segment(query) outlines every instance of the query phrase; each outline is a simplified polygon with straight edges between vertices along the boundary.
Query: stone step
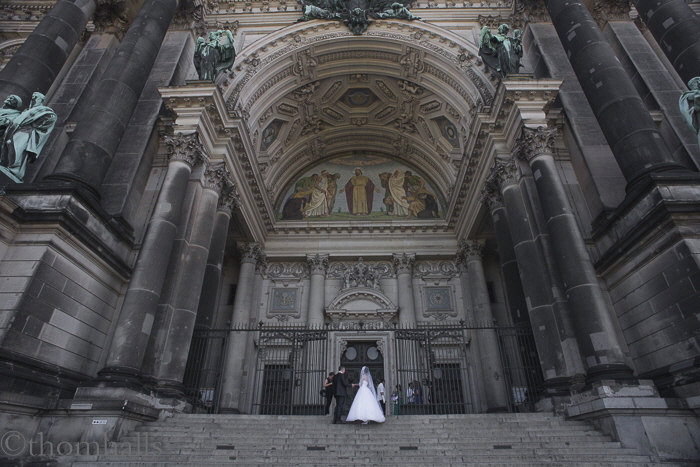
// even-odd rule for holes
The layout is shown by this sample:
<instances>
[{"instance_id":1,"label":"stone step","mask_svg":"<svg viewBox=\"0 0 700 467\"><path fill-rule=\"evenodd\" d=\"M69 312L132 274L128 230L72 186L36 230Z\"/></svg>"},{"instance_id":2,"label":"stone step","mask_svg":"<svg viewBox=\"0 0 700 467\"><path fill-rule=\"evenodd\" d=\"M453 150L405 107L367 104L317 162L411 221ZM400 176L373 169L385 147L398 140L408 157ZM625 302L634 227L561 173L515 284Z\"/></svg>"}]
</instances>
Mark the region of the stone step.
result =
<instances>
[{"instance_id":1,"label":"stone step","mask_svg":"<svg viewBox=\"0 0 700 467\"><path fill-rule=\"evenodd\" d=\"M419 465L438 465L443 461L451 463L468 462L515 463L519 461L548 463L555 462L601 462L600 456L593 454L548 454L544 456L534 454L516 453L509 455L503 455L499 453L480 453L475 452L462 455L423 455L415 454L397 457L391 453L376 455L372 453L360 455L333 455L334 460L359 465L365 464L386 465L406 464ZM227 456L187 455L158 455L130 458L131 462L156 462L171 463L186 462L199 463L233 461L244 463L278 463L282 465L287 465L291 462L302 465L319 463L329 458L328 452L319 452L314 455L299 455L292 458L281 453L271 452L247 455L235 454ZM603 462L607 464L620 462L635 463L640 466L651 461L648 456L622 455L606 455ZM89 456L93 459L75 459L74 465L78 462L99 462L108 463L125 461L124 456Z\"/></svg>"}]
</instances>

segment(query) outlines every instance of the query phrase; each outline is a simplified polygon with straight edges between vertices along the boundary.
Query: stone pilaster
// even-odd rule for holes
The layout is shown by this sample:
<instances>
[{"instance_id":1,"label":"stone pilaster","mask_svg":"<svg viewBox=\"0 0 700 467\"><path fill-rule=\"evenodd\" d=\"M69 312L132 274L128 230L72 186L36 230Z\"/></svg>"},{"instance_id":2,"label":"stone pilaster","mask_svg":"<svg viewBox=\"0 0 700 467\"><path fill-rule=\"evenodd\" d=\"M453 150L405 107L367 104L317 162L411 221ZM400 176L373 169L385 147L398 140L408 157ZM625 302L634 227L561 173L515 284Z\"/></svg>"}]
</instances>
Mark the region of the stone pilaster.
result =
<instances>
[{"instance_id":1,"label":"stone pilaster","mask_svg":"<svg viewBox=\"0 0 700 467\"><path fill-rule=\"evenodd\" d=\"M253 294L256 269L260 263L264 261L265 254L259 243L247 243L238 246L241 262L236 295L234 301L232 320L232 327L229 333L229 340L224 367L222 390L220 401L220 407L223 412L240 412L242 402L241 398L242 378L244 367L246 363L247 333L238 329L249 324L253 302Z\"/></svg>"},{"instance_id":2,"label":"stone pilaster","mask_svg":"<svg viewBox=\"0 0 700 467\"><path fill-rule=\"evenodd\" d=\"M627 183L628 193L640 182L647 179L651 173L670 171L688 172L686 168L678 163L664 143L661 135L636 89L582 0L572 0L564 2L557 0L545 0L546 4L556 30L583 90ZM573 24L577 25L575 31L571 29Z\"/></svg>"},{"instance_id":3,"label":"stone pilaster","mask_svg":"<svg viewBox=\"0 0 700 467\"><path fill-rule=\"evenodd\" d=\"M310 294L307 321L308 325L315 327L323 325L324 321L325 293L325 283L326 273L329 263L329 255L315 254L317 255L307 255L307 262L309 266L310 278Z\"/></svg>"},{"instance_id":4,"label":"stone pilaster","mask_svg":"<svg viewBox=\"0 0 700 467\"><path fill-rule=\"evenodd\" d=\"M415 262L415 254L393 254L392 262L397 276L399 304L399 323L402 325L409 325L414 324L417 320L415 309L412 280L412 276L413 266Z\"/></svg>"},{"instance_id":5,"label":"stone pilaster","mask_svg":"<svg viewBox=\"0 0 700 467\"><path fill-rule=\"evenodd\" d=\"M0 87L2 99L11 94L19 95L25 103L29 103L33 92L47 93L81 36L96 7L96 0L58 0L53 7L41 21L0 73Z\"/></svg>"},{"instance_id":6,"label":"stone pilaster","mask_svg":"<svg viewBox=\"0 0 700 467\"><path fill-rule=\"evenodd\" d=\"M686 83L695 76L700 76L700 19L688 5L685 0L630 0L639 13L640 17L656 40L676 71Z\"/></svg>"},{"instance_id":7,"label":"stone pilaster","mask_svg":"<svg viewBox=\"0 0 700 467\"><path fill-rule=\"evenodd\" d=\"M535 129L523 127L517 146L518 156L530 163L549 234L554 255L571 311L577 337L588 371L589 380L621 378L632 374L632 370L626 364L603 293L568 198L567 193L557 171L553 155L553 149L558 129L539 127Z\"/></svg>"},{"instance_id":8,"label":"stone pilaster","mask_svg":"<svg viewBox=\"0 0 700 467\"><path fill-rule=\"evenodd\" d=\"M136 107L160 48L177 5L177 0L146 0L140 10L98 84L95 93L98 97L79 121L57 164L54 173L46 177L47 179L64 180L78 183L90 190L99 199L99 190Z\"/></svg>"},{"instance_id":9,"label":"stone pilaster","mask_svg":"<svg viewBox=\"0 0 700 467\"><path fill-rule=\"evenodd\" d=\"M115 384L140 387L141 369L165 278L170 255L174 244L187 185L193 166L202 160L204 151L199 141L198 134L194 133L189 135L180 134L166 138L170 159L165 179L147 229L128 289L126 293L105 368L100 371L98 380Z\"/></svg>"},{"instance_id":10,"label":"stone pilaster","mask_svg":"<svg viewBox=\"0 0 700 467\"><path fill-rule=\"evenodd\" d=\"M520 174L514 159L497 160L487 183L498 188L502 195L510 226L510 231L529 314L542 368L546 386L555 392L561 390L568 391L571 377L584 372L573 328L568 320L569 314L566 302L555 294L556 287L542 246L539 242L541 236L533 219L534 215L528 207L528 202L518 181Z\"/></svg>"},{"instance_id":11,"label":"stone pilaster","mask_svg":"<svg viewBox=\"0 0 700 467\"><path fill-rule=\"evenodd\" d=\"M475 333L479 347L479 353L483 382L485 389L485 398L488 412L508 412L508 396L506 392L503 369L501 363L498 339L495 329L477 329ZM458 254L466 264L469 282L473 313L477 326L494 326L494 321L482 260L484 243L462 240Z\"/></svg>"}]
</instances>

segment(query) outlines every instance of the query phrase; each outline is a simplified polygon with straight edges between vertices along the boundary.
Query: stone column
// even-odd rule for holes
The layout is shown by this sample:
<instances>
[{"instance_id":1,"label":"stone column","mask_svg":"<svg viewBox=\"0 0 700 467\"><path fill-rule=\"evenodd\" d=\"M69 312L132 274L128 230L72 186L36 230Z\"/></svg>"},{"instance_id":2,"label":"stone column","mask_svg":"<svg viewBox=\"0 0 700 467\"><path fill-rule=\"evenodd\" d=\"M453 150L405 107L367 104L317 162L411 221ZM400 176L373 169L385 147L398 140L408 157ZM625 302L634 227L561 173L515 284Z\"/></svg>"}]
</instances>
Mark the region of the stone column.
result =
<instances>
[{"instance_id":1,"label":"stone column","mask_svg":"<svg viewBox=\"0 0 700 467\"><path fill-rule=\"evenodd\" d=\"M415 262L415 254L393 254L393 264L397 278L398 288L399 322L400 326L406 326L415 325L417 318L415 311L412 278L413 266Z\"/></svg>"},{"instance_id":2,"label":"stone column","mask_svg":"<svg viewBox=\"0 0 700 467\"><path fill-rule=\"evenodd\" d=\"M491 215L498 246L498 253L500 261L504 285L512 318L515 324L530 323L529 316L521 281L507 214L501 193L496 190L485 190L482 194L480 201L488 206Z\"/></svg>"},{"instance_id":3,"label":"stone column","mask_svg":"<svg viewBox=\"0 0 700 467\"><path fill-rule=\"evenodd\" d=\"M485 396L487 407L487 412L507 412L509 399L506 392L504 375L502 367L497 335L495 329L479 329L475 332L479 346L480 363L485 390ZM477 326L494 326L494 321L482 260L483 243L462 240L458 256L466 263L471 295L473 313Z\"/></svg>"},{"instance_id":4,"label":"stone column","mask_svg":"<svg viewBox=\"0 0 700 467\"><path fill-rule=\"evenodd\" d=\"M622 350L617 340L615 329L595 271L562 182L557 171L553 156L553 149L558 129L540 127L535 130L524 126L516 150L519 157L529 163L533 173L557 266L571 310L577 338L588 370L588 380L629 378L634 371L626 365Z\"/></svg>"},{"instance_id":5,"label":"stone column","mask_svg":"<svg viewBox=\"0 0 700 467\"><path fill-rule=\"evenodd\" d=\"M691 8L687 5L686 0L631 0L639 13L640 17L656 40L676 71L685 82L696 76L700 76L700 19Z\"/></svg>"},{"instance_id":6,"label":"stone column","mask_svg":"<svg viewBox=\"0 0 700 467\"><path fill-rule=\"evenodd\" d=\"M580 84L620 168L627 182L628 193L652 172L675 171L687 172L686 168L677 162L665 144L653 120L631 81L582 0L544 0L550 16Z\"/></svg>"},{"instance_id":7,"label":"stone column","mask_svg":"<svg viewBox=\"0 0 700 467\"><path fill-rule=\"evenodd\" d=\"M233 210L239 206L240 199L236 189L232 188L221 195L216 213L203 284L198 307L196 325L203 328L211 328L218 304L218 300L220 292L223 263L228 230Z\"/></svg>"},{"instance_id":8,"label":"stone column","mask_svg":"<svg viewBox=\"0 0 700 467\"><path fill-rule=\"evenodd\" d=\"M223 412L239 412L242 402L241 397L241 388L246 355L246 345L248 332L238 330L248 325L253 304L253 296L256 268L259 263L264 260L264 252L258 243L239 244L238 249L241 256L241 263L236 295L234 301L231 329L229 335L223 375L222 392L220 400L220 407Z\"/></svg>"},{"instance_id":9,"label":"stone column","mask_svg":"<svg viewBox=\"0 0 700 467\"><path fill-rule=\"evenodd\" d=\"M94 101L78 123L58 162L53 174L45 178L49 179L78 182L99 198L99 190L139 100L177 6L177 0L146 0L137 15L96 88Z\"/></svg>"},{"instance_id":10,"label":"stone column","mask_svg":"<svg viewBox=\"0 0 700 467\"><path fill-rule=\"evenodd\" d=\"M183 202L192 167L202 160L204 151L199 141L197 132L189 135L180 134L166 139L170 154L170 160L165 179L145 235L129 286L126 293L110 348L106 366L98 374L99 381L140 387L141 383L139 379L144 358L176 234Z\"/></svg>"},{"instance_id":11,"label":"stone column","mask_svg":"<svg viewBox=\"0 0 700 467\"><path fill-rule=\"evenodd\" d=\"M326 273L329 262L329 255L315 254L317 255L307 255L307 260L310 272L310 294L307 319L307 325L314 327L321 327L324 323L325 319L324 315L325 301L325 285Z\"/></svg>"},{"instance_id":12,"label":"stone column","mask_svg":"<svg viewBox=\"0 0 700 467\"><path fill-rule=\"evenodd\" d=\"M44 95L48 91L74 48L96 8L96 0L58 0L29 36L0 73L0 86L2 99L11 94L19 95L25 104L29 104L32 92L40 92Z\"/></svg>"},{"instance_id":13,"label":"stone column","mask_svg":"<svg viewBox=\"0 0 700 467\"><path fill-rule=\"evenodd\" d=\"M561 390L568 391L573 376L580 375L584 372L577 342L566 304L555 295L556 286L551 275L550 267L544 255L542 247L538 242L539 235L532 219L518 181L519 177L515 160L511 159L506 161L497 161L490 175L487 189L499 189L502 195L510 224L510 229L524 292L545 381L545 387L555 392Z\"/></svg>"},{"instance_id":14,"label":"stone column","mask_svg":"<svg viewBox=\"0 0 700 467\"><path fill-rule=\"evenodd\" d=\"M184 395L182 383L183 379L196 319L196 314L202 289L219 197L222 190L233 185L224 163L207 167L204 173L203 188L191 215L181 255L168 266L173 273L171 277L175 285L164 310L167 316L164 329L160 330L164 337L155 373L159 395L179 397Z\"/></svg>"}]
</instances>

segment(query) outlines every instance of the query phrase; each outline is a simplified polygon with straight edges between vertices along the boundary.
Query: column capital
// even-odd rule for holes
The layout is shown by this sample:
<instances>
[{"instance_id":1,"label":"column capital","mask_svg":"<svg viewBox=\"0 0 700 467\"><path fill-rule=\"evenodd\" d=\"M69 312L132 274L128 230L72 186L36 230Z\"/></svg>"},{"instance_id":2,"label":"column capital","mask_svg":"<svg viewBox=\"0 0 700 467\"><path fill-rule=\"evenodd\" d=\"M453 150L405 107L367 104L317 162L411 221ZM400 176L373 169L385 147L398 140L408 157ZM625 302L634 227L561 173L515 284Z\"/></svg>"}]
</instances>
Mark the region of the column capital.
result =
<instances>
[{"instance_id":1,"label":"column capital","mask_svg":"<svg viewBox=\"0 0 700 467\"><path fill-rule=\"evenodd\" d=\"M405 253L401 254L394 254L392 259L392 263L396 274L412 274L412 270L415 262L415 254L408 254Z\"/></svg>"},{"instance_id":2,"label":"column capital","mask_svg":"<svg viewBox=\"0 0 700 467\"><path fill-rule=\"evenodd\" d=\"M251 263L256 265L256 267L266 262L266 257L264 251L262 247L259 243L255 242L249 243L239 243L237 247L239 253L241 258L241 263Z\"/></svg>"},{"instance_id":3,"label":"column capital","mask_svg":"<svg viewBox=\"0 0 700 467\"><path fill-rule=\"evenodd\" d=\"M307 262L309 266L310 274L319 274L325 276L327 269L329 265L329 254L316 254L314 255L307 255Z\"/></svg>"},{"instance_id":4,"label":"column capital","mask_svg":"<svg viewBox=\"0 0 700 467\"><path fill-rule=\"evenodd\" d=\"M591 9L591 13L598 25L602 30L609 21L622 20L629 20L630 18L631 5L628 1L622 0L595 0Z\"/></svg>"},{"instance_id":5,"label":"column capital","mask_svg":"<svg viewBox=\"0 0 700 467\"><path fill-rule=\"evenodd\" d=\"M501 159L497 158L495 161L490 173L487 178L487 182L495 185L502 191L507 187L518 183L520 176L518 168L515 159L511 158L505 159Z\"/></svg>"},{"instance_id":6,"label":"column capital","mask_svg":"<svg viewBox=\"0 0 700 467\"><path fill-rule=\"evenodd\" d=\"M196 131L195 133L187 134L178 133L174 135L169 135L165 137L165 141L168 151L168 160L179 160L187 163L193 167L202 162L205 158L206 152L199 139L199 135Z\"/></svg>"},{"instance_id":7,"label":"column capital","mask_svg":"<svg viewBox=\"0 0 700 467\"><path fill-rule=\"evenodd\" d=\"M234 185L230 189L226 190L220 195L217 208L218 211L223 211L229 214L229 216L232 215L234 209L240 208L241 204L240 197Z\"/></svg>"},{"instance_id":8,"label":"column capital","mask_svg":"<svg viewBox=\"0 0 700 467\"><path fill-rule=\"evenodd\" d=\"M464 262L464 263L476 260L481 261L483 256L484 243L480 241L472 241L463 239L460 244L457 254L457 262Z\"/></svg>"},{"instance_id":9,"label":"column capital","mask_svg":"<svg viewBox=\"0 0 700 467\"><path fill-rule=\"evenodd\" d=\"M558 129L555 127L544 127L540 126L536 128L523 127L520 137L518 139L515 150L517 157L530 163L536 157L543 154L553 154L555 141L558 135Z\"/></svg>"},{"instance_id":10,"label":"column capital","mask_svg":"<svg viewBox=\"0 0 700 467\"><path fill-rule=\"evenodd\" d=\"M550 21L550 17L546 7L542 0L517 0L517 4L515 9L518 14L522 15L524 20L528 23L539 22L545 22Z\"/></svg>"},{"instance_id":11,"label":"column capital","mask_svg":"<svg viewBox=\"0 0 700 467\"><path fill-rule=\"evenodd\" d=\"M482 191L480 196L479 201L484 204L488 207L489 211L493 211L498 208L504 206L504 202L503 197L499 190L499 187L495 183L487 181Z\"/></svg>"},{"instance_id":12,"label":"column capital","mask_svg":"<svg viewBox=\"0 0 700 467\"><path fill-rule=\"evenodd\" d=\"M203 183L204 187L215 191L220 195L225 190L233 186L234 184L230 176L230 174L224 161L218 164L211 164L207 162L203 177Z\"/></svg>"}]
</instances>

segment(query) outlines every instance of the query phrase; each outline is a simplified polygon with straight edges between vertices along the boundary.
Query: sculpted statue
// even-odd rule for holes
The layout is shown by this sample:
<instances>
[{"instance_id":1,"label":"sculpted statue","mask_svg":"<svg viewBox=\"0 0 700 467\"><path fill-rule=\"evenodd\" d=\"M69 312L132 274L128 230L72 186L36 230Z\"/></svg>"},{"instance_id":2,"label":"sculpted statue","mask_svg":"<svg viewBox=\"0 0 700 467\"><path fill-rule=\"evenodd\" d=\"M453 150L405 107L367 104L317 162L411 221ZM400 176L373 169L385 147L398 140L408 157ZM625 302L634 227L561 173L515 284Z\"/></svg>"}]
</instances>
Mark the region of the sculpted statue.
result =
<instances>
[{"instance_id":1,"label":"sculpted statue","mask_svg":"<svg viewBox=\"0 0 700 467\"><path fill-rule=\"evenodd\" d=\"M194 63L200 80L207 80L214 81L217 75L220 71L230 69L233 64L236 57L233 36L231 32L227 30L217 30L209 33L209 42L205 42L203 37L198 38L195 46ZM226 42L222 42L222 35L226 36Z\"/></svg>"},{"instance_id":2,"label":"sculpted statue","mask_svg":"<svg viewBox=\"0 0 700 467\"><path fill-rule=\"evenodd\" d=\"M518 73L520 68L523 66L520 61L523 55L522 40L522 32L519 30L515 30L513 36L509 36L510 27L505 24L500 25L496 34L493 34L490 29L485 25L482 29L480 39L480 47L479 54L483 59L485 64L505 77L505 76Z\"/></svg>"},{"instance_id":3,"label":"sculpted statue","mask_svg":"<svg viewBox=\"0 0 700 467\"><path fill-rule=\"evenodd\" d=\"M412 14L403 4L398 2L393 2L389 8L381 12L376 14L375 16L380 19L392 18L410 20L420 20L422 19Z\"/></svg>"},{"instance_id":4,"label":"sculpted statue","mask_svg":"<svg viewBox=\"0 0 700 467\"><path fill-rule=\"evenodd\" d=\"M683 93L679 100L679 106L682 114L686 122L692 127L698 138L698 142L700 143L700 77L694 77L687 84L689 91Z\"/></svg>"},{"instance_id":5,"label":"sculpted statue","mask_svg":"<svg viewBox=\"0 0 700 467\"><path fill-rule=\"evenodd\" d=\"M17 109L22 106L22 101L20 97L15 95L11 95L6 98L2 107L0 110L0 132L4 133L4 132L9 125L21 112Z\"/></svg>"},{"instance_id":6,"label":"sculpted statue","mask_svg":"<svg viewBox=\"0 0 700 467\"><path fill-rule=\"evenodd\" d=\"M4 129L4 135L0 151L0 170L16 182L22 183L26 171L27 163L33 163L39 155L49 136L54 127L57 116L51 108L44 106L45 96L38 92L33 94L29 108L20 113L14 109L5 107L17 106L21 105L21 100L16 96L11 96L6 99L0 114L0 128ZM5 111L15 111L15 113Z\"/></svg>"},{"instance_id":7,"label":"sculpted statue","mask_svg":"<svg viewBox=\"0 0 700 467\"><path fill-rule=\"evenodd\" d=\"M300 0L304 14L298 21L305 21L315 19L326 19L343 21L356 36L364 33L372 22L371 18L382 19L421 20L409 11L411 0Z\"/></svg>"}]
</instances>

